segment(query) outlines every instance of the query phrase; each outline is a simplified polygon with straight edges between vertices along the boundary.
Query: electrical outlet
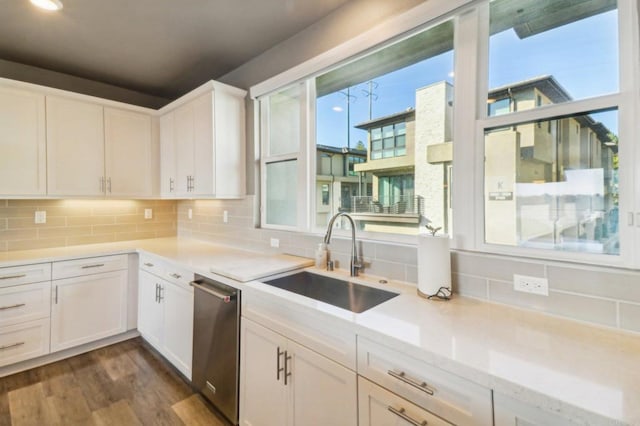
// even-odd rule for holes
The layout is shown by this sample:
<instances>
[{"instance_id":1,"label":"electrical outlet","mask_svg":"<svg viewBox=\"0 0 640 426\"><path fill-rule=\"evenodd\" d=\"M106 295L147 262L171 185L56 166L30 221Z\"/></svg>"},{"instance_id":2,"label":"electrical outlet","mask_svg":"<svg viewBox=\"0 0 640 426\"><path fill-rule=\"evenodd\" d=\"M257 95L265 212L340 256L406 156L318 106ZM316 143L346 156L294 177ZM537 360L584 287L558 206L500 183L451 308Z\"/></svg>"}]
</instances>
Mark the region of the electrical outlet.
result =
<instances>
[{"instance_id":1,"label":"electrical outlet","mask_svg":"<svg viewBox=\"0 0 640 426\"><path fill-rule=\"evenodd\" d=\"M223 212L223 221L224 223L228 223L228 211L226 210L224 211Z\"/></svg>"},{"instance_id":2,"label":"electrical outlet","mask_svg":"<svg viewBox=\"0 0 640 426\"><path fill-rule=\"evenodd\" d=\"M514 274L514 290L529 293L541 295L548 296L548 279L540 277L536 277L526 276Z\"/></svg>"},{"instance_id":3,"label":"electrical outlet","mask_svg":"<svg viewBox=\"0 0 640 426\"><path fill-rule=\"evenodd\" d=\"M188 211L188 218L189 220L193 219L193 209L189 208Z\"/></svg>"},{"instance_id":4,"label":"electrical outlet","mask_svg":"<svg viewBox=\"0 0 640 426\"><path fill-rule=\"evenodd\" d=\"M45 224L46 222L46 211L36 211L35 214L35 219L34 217L35 224Z\"/></svg>"},{"instance_id":5,"label":"electrical outlet","mask_svg":"<svg viewBox=\"0 0 640 426\"><path fill-rule=\"evenodd\" d=\"M144 209L144 218L147 219L152 219L153 216L152 209Z\"/></svg>"},{"instance_id":6,"label":"electrical outlet","mask_svg":"<svg viewBox=\"0 0 640 426\"><path fill-rule=\"evenodd\" d=\"M270 246L274 248L279 248L279 239L275 238L271 238L270 241Z\"/></svg>"}]
</instances>

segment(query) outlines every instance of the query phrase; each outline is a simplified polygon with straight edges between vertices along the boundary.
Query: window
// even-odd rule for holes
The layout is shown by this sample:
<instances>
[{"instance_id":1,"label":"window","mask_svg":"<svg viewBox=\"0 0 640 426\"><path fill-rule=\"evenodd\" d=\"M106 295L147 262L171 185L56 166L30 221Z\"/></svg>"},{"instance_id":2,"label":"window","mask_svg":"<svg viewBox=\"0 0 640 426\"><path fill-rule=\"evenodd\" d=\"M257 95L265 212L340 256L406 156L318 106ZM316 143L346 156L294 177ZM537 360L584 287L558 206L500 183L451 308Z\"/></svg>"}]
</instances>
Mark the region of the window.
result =
<instances>
[{"instance_id":1,"label":"window","mask_svg":"<svg viewBox=\"0 0 640 426\"><path fill-rule=\"evenodd\" d=\"M489 102L506 92L520 113L503 115L505 111L490 107L484 125L484 242L488 244L560 251L620 255L618 163L618 110L621 99L615 98L597 99L618 91L618 16L615 2L603 0L584 2L558 1L553 15L548 14L543 2L524 2L516 0L495 0L490 2L489 85ZM544 106L544 114L533 111ZM589 3L588 11L582 3ZM592 109L597 104L602 108Z\"/></svg>"},{"instance_id":2,"label":"window","mask_svg":"<svg viewBox=\"0 0 640 426\"><path fill-rule=\"evenodd\" d=\"M399 123L389 124L382 127L377 127L369 129L370 149L371 155L370 159L373 160L402 156L406 155L406 125L404 121Z\"/></svg>"}]
</instances>

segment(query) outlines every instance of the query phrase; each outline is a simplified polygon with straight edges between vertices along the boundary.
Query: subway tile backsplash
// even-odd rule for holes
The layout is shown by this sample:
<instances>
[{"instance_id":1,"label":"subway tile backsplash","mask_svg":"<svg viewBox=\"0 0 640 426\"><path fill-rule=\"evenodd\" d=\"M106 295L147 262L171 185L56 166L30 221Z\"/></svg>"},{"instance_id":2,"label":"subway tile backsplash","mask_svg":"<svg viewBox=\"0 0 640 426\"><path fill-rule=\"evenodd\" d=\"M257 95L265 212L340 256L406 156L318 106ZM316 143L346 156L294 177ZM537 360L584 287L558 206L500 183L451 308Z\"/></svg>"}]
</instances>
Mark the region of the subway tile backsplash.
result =
<instances>
[{"instance_id":1,"label":"subway tile backsplash","mask_svg":"<svg viewBox=\"0 0 640 426\"><path fill-rule=\"evenodd\" d=\"M175 236L177 232L177 201L168 200L0 200L0 251L9 251L69 246L76 245ZM35 211L46 211L46 224L34 224ZM148 208L152 209L153 219L144 219L144 210Z\"/></svg>"},{"instance_id":2,"label":"subway tile backsplash","mask_svg":"<svg viewBox=\"0 0 640 426\"><path fill-rule=\"evenodd\" d=\"M455 293L466 296L519 307L609 327L615 327L640 333L640 271L536 260L459 251L453 251L452 256L452 280ZM177 206L178 218L178 235L203 240L226 244L252 250L272 252L281 252L313 258L316 245L322 241L321 236L291 232L258 229L254 227L255 198L250 196L242 200L213 200L179 201ZM417 247L393 243L359 241L359 247L366 263L365 273L416 284L418 278ZM550 294L545 297L513 291L513 274L549 278ZM351 245L348 239L333 237L330 248L332 256L342 268L348 268ZM280 246L276 249L270 247L270 238L278 238ZM223 223L223 213L226 209L229 213L229 223ZM188 219L188 209L193 211L193 219Z\"/></svg>"}]
</instances>

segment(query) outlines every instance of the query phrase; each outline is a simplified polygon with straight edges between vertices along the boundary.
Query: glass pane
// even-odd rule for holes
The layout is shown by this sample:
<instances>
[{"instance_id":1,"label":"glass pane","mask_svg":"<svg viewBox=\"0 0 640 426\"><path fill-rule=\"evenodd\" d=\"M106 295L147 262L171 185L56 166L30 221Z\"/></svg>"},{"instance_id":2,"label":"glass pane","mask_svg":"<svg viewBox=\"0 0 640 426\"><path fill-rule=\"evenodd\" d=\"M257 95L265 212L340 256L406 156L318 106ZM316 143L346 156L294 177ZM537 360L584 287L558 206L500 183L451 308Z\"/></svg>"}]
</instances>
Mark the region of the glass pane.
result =
<instances>
[{"instance_id":1,"label":"glass pane","mask_svg":"<svg viewBox=\"0 0 640 426\"><path fill-rule=\"evenodd\" d=\"M300 85L297 85L269 96L269 155L277 155L298 152L300 143L300 98L301 92Z\"/></svg>"},{"instance_id":2,"label":"glass pane","mask_svg":"<svg viewBox=\"0 0 640 426\"><path fill-rule=\"evenodd\" d=\"M618 122L617 111L603 111L552 120L548 122L518 124L516 131L511 128L485 131L485 239L488 243L560 250L612 254L619 254L618 203L619 192L618 177Z\"/></svg>"},{"instance_id":3,"label":"glass pane","mask_svg":"<svg viewBox=\"0 0 640 426\"><path fill-rule=\"evenodd\" d=\"M425 229L419 225L425 222L425 216L436 226L450 234L451 214L447 168L451 166L451 158L442 158L440 163L426 162L427 147L452 141L453 59L454 21L449 21L408 37L321 75L316 78L316 151L331 150L334 154L334 164L345 164L344 156L357 154L361 162L345 172L337 167L331 177L330 206L332 215L343 210L352 214L359 229L374 232L416 234ZM387 178L392 174L419 176L411 201L399 207L397 196L403 195L404 186L393 186ZM321 227L329 213L322 209L316 195L316 224ZM316 175L316 191L321 191L318 182L326 182L327 176ZM348 188L350 200L345 196ZM402 212L402 217L393 216Z\"/></svg>"},{"instance_id":4,"label":"glass pane","mask_svg":"<svg viewBox=\"0 0 640 426\"><path fill-rule=\"evenodd\" d=\"M297 224L297 160L291 160L266 164L266 224L294 226Z\"/></svg>"},{"instance_id":5,"label":"glass pane","mask_svg":"<svg viewBox=\"0 0 640 426\"><path fill-rule=\"evenodd\" d=\"M569 0L492 0L490 4L490 14L489 103L496 99L511 98L514 104L513 110L521 111L550 103L557 103L611 93L618 92L618 14L616 0L602 0L577 1ZM494 108L489 107L489 115L498 115L509 111L498 105Z\"/></svg>"}]
</instances>

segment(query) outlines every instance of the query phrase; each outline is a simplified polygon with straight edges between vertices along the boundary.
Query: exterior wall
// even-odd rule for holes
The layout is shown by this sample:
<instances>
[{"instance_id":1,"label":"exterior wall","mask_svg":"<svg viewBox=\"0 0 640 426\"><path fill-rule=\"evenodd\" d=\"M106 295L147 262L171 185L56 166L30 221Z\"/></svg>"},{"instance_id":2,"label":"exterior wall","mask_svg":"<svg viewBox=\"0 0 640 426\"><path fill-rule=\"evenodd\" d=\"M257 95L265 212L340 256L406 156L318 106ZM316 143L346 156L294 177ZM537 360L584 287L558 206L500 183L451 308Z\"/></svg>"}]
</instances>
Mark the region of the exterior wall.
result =
<instances>
[{"instance_id":1,"label":"exterior wall","mask_svg":"<svg viewBox=\"0 0 640 426\"><path fill-rule=\"evenodd\" d=\"M451 141L452 121L452 108L449 104L453 97L453 87L445 82L441 82L416 90L415 149L415 195L424 197L425 216L436 227L444 227L448 222L445 201L445 191L444 187L446 168L443 164L431 164L427 162L427 146Z\"/></svg>"},{"instance_id":2,"label":"exterior wall","mask_svg":"<svg viewBox=\"0 0 640 426\"><path fill-rule=\"evenodd\" d=\"M176 201L168 200L0 200L0 252L7 251L71 246L76 245L175 236L177 232L177 224ZM39 209L47 212L47 222L43 224L34 224L34 215ZM147 207L153 209L153 219L144 220L144 211Z\"/></svg>"}]
</instances>

